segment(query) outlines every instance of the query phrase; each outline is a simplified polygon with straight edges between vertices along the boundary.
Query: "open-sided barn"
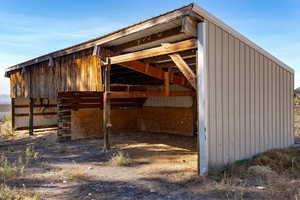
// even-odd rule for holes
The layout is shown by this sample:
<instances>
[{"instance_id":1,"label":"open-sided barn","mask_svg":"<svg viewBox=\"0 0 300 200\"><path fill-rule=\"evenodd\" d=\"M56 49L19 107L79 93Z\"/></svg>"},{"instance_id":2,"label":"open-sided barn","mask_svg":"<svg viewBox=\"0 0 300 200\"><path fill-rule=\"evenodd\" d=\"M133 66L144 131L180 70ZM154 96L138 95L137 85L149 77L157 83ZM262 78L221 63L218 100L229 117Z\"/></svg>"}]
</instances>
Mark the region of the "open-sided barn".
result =
<instances>
[{"instance_id":1,"label":"open-sided barn","mask_svg":"<svg viewBox=\"0 0 300 200\"><path fill-rule=\"evenodd\" d=\"M195 4L191 4L186 6L106 35L74 46L41 56L7 69L6 76L10 78L14 129L28 128L32 135L33 128L58 125L58 137L60 141L92 136L104 136L104 148L109 148L109 137L111 130L137 130L153 132L165 132L198 138L200 174L205 174L209 167L222 166L237 160L248 158L258 153L277 148L285 148L293 143L293 87L294 73L292 69Z\"/></svg>"}]
</instances>

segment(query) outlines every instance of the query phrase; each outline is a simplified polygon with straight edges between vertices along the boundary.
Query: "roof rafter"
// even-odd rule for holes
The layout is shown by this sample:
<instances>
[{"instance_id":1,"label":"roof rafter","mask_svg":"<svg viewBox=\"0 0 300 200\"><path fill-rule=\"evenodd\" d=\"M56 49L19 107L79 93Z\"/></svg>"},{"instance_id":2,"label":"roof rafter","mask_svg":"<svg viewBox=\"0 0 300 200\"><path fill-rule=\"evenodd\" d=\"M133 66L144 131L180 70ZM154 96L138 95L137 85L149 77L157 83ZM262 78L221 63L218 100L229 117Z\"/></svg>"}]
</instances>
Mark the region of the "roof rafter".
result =
<instances>
[{"instance_id":1,"label":"roof rafter","mask_svg":"<svg viewBox=\"0 0 300 200\"><path fill-rule=\"evenodd\" d=\"M139 51L137 52L129 53L121 55L111 57L111 63L114 64L118 64L131 61L143 59L151 57L169 54L187 50L196 48L197 47L196 40L194 39L189 39L191 40L187 40L175 43L170 44L166 46L162 46L148 49Z\"/></svg>"},{"instance_id":2,"label":"roof rafter","mask_svg":"<svg viewBox=\"0 0 300 200\"><path fill-rule=\"evenodd\" d=\"M125 62L117 64L121 66L130 69L134 71L139 72L152 77L160 80L164 80L165 79L165 75L163 74L166 72L156 67L151 66L151 65L140 61L134 60L132 61ZM170 83L176 84L186 88L191 88L187 80L183 77L178 76L174 75L170 80ZM116 52L114 52L110 50L102 48L100 51L101 57L103 58L109 56L116 56L120 53Z\"/></svg>"}]
</instances>

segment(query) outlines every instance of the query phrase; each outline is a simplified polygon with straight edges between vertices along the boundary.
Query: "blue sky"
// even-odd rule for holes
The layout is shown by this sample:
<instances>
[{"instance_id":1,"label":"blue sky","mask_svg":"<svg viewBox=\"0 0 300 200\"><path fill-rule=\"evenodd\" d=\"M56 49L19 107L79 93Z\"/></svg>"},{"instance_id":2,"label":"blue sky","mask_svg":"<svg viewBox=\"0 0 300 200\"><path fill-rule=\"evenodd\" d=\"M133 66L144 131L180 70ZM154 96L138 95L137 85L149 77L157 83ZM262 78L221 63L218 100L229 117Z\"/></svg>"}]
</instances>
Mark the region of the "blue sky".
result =
<instances>
[{"instance_id":1,"label":"blue sky","mask_svg":"<svg viewBox=\"0 0 300 200\"><path fill-rule=\"evenodd\" d=\"M46 53L66 47L104 34L146 19L194 2L210 12L234 28L284 62L295 69L295 88L300 86L300 0L267 0L263 1L259 0L151 0L100 0L87 0L83 1L65 0L0 0L0 94L9 94L9 82L7 78L4 78L4 71L5 67L19 63Z\"/></svg>"}]
</instances>

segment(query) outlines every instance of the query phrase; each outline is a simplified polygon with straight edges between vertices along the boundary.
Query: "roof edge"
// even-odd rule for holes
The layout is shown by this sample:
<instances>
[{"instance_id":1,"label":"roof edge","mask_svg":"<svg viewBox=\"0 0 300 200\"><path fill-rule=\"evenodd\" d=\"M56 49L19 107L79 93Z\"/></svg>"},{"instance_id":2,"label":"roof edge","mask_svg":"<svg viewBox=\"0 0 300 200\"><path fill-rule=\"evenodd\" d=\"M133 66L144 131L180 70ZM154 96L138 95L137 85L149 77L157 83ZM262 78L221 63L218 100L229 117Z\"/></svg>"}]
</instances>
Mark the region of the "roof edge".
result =
<instances>
[{"instance_id":1,"label":"roof edge","mask_svg":"<svg viewBox=\"0 0 300 200\"><path fill-rule=\"evenodd\" d=\"M8 76L8 73L12 71L17 70L23 67L28 66L49 60L49 58L54 58L70 54L79 51L103 44L104 43L115 39L120 38L138 31L143 30L143 24L147 25L147 23L157 19L162 18L171 14L170 19L163 19L156 21L156 24L149 24L152 26L159 24L164 23L176 18L187 15L191 13L194 6L194 4L192 3L176 9L175 9L154 17L145 20L137 23L112 32L96 38L65 48L40 56L12 66L6 68L5 72L5 76ZM122 33L129 29L133 29L128 32L129 33L124 34L119 37L111 37L117 34ZM140 25L142 27L136 27Z\"/></svg>"},{"instance_id":2,"label":"roof edge","mask_svg":"<svg viewBox=\"0 0 300 200\"><path fill-rule=\"evenodd\" d=\"M292 73L294 74L294 69L290 67L274 56L253 42L243 35L226 24L221 20L216 17L204 9L197 5L198 4L193 3L193 11L200 15L201 16L205 19L215 24L242 41L246 44L253 48L275 62L280 66Z\"/></svg>"}]
</instances>

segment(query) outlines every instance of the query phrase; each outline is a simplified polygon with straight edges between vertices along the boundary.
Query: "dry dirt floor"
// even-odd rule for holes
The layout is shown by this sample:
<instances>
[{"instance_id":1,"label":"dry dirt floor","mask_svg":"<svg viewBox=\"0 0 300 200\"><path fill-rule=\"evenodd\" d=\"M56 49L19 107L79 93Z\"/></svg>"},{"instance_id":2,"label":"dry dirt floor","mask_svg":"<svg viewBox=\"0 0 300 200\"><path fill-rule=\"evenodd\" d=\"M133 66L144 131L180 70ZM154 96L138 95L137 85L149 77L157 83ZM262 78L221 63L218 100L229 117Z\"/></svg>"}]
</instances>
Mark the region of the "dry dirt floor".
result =
<instances>
[{"instance_id":1,"label":"dry dirt floor","mask_svg":"<svg viewBox=\"0 0 300 200\"><path fill-rule=\"evenodd\" d=\"M82 199L86 200L107 199L134 199L138 200L175 199L191 200L196 199L274 199L278 198L283 199L297 199L300 188L285 195L283 190L278 191L271 185L256 181L247 184L240 179L233 179L226 177L226 173L219 175L211 175L205 178L197 177L197 163L196 138L157 133L131 132L119 132L111 135L112 150L106 152L102 151L103 139L87 139L61 143L56 143L56 129L36 132L31 138L24 132L19 132L13 137L0 140L0 154L6 156L13 163L27 146L32 146L37 156L28 164L23 175L6 182L6 186L17 189L25 189L33 193L40 194L40 199ZM120 151L128 153L131 163L127 166L113 166L109 161L111 157ZM300 180L290 184L300 185Z\"/></svg>"}]
</instances>

